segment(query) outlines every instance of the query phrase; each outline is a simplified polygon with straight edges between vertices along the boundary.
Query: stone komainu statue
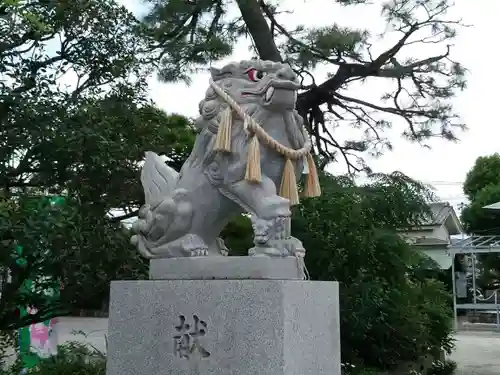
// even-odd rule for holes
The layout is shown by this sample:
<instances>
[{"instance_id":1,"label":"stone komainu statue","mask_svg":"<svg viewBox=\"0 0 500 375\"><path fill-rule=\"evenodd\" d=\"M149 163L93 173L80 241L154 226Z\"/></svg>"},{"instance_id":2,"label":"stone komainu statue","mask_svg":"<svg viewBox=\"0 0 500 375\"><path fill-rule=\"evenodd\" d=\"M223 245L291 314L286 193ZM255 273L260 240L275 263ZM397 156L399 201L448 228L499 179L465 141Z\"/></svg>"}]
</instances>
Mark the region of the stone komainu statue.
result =
<instances>
[{"instance_id":1,"label":"stone komainu statue","mask_svg":"<svg viewBox=\"0 0 500 375\"><path fill-rule=\"evenodd\" d=\"M153 152L147 152L141 178L145 193L145 205L140 209L138 221L134 224L132 241L143 256L150 258L198 256L219 256L227 254L227 248L218 236L231 219L245 212L251 215L254 233L254 247L249 250L249 255L286 256L304 256L305 251L300 241L291 236L290 227L291 206L299 203L297 183L303 169L308 173L303 195L311 197L321 195L317 172L310 152L311 144L304 128L303 119L295 109L299 85L295 74L288 65L266 61L252 60L229 64L221 69L212 69L210 85L199 105L200 115L196 121L198 132L193 150L179 173L167 166L163 159Z\"/></svg>"}]
</instances>

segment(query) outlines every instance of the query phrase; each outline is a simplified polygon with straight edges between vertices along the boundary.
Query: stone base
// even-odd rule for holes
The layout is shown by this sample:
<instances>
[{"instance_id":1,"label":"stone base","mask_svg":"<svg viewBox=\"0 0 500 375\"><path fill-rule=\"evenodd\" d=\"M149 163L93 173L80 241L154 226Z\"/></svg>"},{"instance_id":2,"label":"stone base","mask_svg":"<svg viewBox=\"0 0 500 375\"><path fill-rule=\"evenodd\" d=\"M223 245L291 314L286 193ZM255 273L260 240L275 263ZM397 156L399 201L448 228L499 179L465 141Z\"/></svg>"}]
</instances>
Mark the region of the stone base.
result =
<instances>
[{"instance_id":1,"label":"stone base","mask_svg":"<svg viewBox=\"0 0 500 375\"><path fill-rule=\"evenodd\" d=\"M305 277L303 266L303 260L293 257L279 258L252 256L231 257L224 256L203 257L167 258L150 259L150 280L212 280L217 279L221 280L228 279L234 280L245 279L256 279L261 280L265 279L278 280L303 280Z\"/></svg>"},{"instance_id":2,"label":"stone base","mask_svg":"<svg viewBox=\"0 0 500 375\"><path fill-rule=\"evenodd\" d=\"M107 375L341 375L340 348L338 284L333 282L270 280L155 280L151 281L120 281L112 283L108 337L108 354Z\"/></svg>"}]
</instances>

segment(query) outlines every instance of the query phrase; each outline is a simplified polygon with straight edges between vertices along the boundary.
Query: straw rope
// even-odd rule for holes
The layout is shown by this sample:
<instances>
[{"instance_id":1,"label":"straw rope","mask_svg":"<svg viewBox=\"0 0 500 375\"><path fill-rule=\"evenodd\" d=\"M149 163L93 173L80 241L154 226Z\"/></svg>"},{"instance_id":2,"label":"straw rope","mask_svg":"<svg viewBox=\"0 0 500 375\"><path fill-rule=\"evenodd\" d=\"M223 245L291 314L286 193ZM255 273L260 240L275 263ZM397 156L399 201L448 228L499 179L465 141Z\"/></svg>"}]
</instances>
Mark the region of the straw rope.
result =
<instances>
[{"instance_id":1,"label":"straw rope","mask_svg":"<svg viewBox=\"0 0 500 375\"><path fill-rule=\"evenodd\" d=\"M310 151L312 146L305 129L302 129L306 142L303 147L297 150L289 148L279 143L273 138L250 116L239 106L234 99L230 96L218 85L212 80L210 80L210 85L219 96L236 112L246 125L248 130L256 135L259 140L288 159L296 160L307 155Z\"/></svg>"},{"instance_id":2,"label":"straw rope","mask_svg":"<svg viewBox=\"0 0 500 375\"><path fill-rule=\"evenodd\" d=\"M309 197L316 197L321 195L321 190L317 170L312 156L310 152L312 145L307 133L303 127L302 130L304 136L305 142L304 146L297 150L284 146L273 138L263 129L261 125L245 112L231 96L211 79L209 84L214 90L229 106L221 115L215 146L215 150L223 152L230 152L231 146L231 133L233 110L243 120L245 129L250 133L247 166L245 177L246 180L253 183L260 183L262 177L261 173L260 148L259 141L286 158L280 189L280 195L285 198L289 199L291 206L295 205L299 203L297 183L294 167L292 162L304 157L308 167L308 176L304 192L304 196Z\"/></svg>"}]
</instances>

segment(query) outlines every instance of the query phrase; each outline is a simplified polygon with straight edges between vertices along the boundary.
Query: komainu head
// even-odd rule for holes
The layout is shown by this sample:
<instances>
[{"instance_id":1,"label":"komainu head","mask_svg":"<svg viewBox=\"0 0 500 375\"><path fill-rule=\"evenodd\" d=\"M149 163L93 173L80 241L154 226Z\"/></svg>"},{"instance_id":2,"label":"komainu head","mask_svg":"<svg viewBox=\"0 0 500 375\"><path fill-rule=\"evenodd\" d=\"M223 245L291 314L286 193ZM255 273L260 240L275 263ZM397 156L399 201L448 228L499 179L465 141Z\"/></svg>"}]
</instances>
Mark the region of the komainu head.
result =
<instances>
[{"instance_id":1,"label":"komainu head","mask_svg":"<svg viewBox=\"0 0 500 375\"><path fill-rule=\"evenodd\" d=\"M269 61L253 60L246 60L248 61L234 62L229 64L220 69L211 68L211 73L213 81L221 87L240 105L251 104L258 105L272 111L290 111L294 109L296 103L298 90L300 87L297 77L289 65Z\"/></svg>"}]
</instances>

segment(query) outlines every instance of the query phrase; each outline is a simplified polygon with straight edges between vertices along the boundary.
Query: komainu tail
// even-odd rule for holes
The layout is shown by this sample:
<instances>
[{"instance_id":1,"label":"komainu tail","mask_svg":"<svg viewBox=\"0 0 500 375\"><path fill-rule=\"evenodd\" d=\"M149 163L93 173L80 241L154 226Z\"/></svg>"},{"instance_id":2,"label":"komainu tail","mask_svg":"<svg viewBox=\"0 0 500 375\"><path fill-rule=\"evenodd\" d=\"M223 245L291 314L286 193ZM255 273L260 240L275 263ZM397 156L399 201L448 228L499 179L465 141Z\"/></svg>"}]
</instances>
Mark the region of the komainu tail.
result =
<instances>
[{"instance_id":1,"label":"komainu tail","mask_svg":"<svg viewBox=\"0 0 500 375\"><path fill-rule=\"evenodd\" d=\"M154 205L158 203L171 193L176 186L179 175L179 173L165 163L164 159L154 152L149 151L145 153L145 161L141 173L141 183L142 183L145 195L145 205Z\"/></svg>"}]
</instances>

